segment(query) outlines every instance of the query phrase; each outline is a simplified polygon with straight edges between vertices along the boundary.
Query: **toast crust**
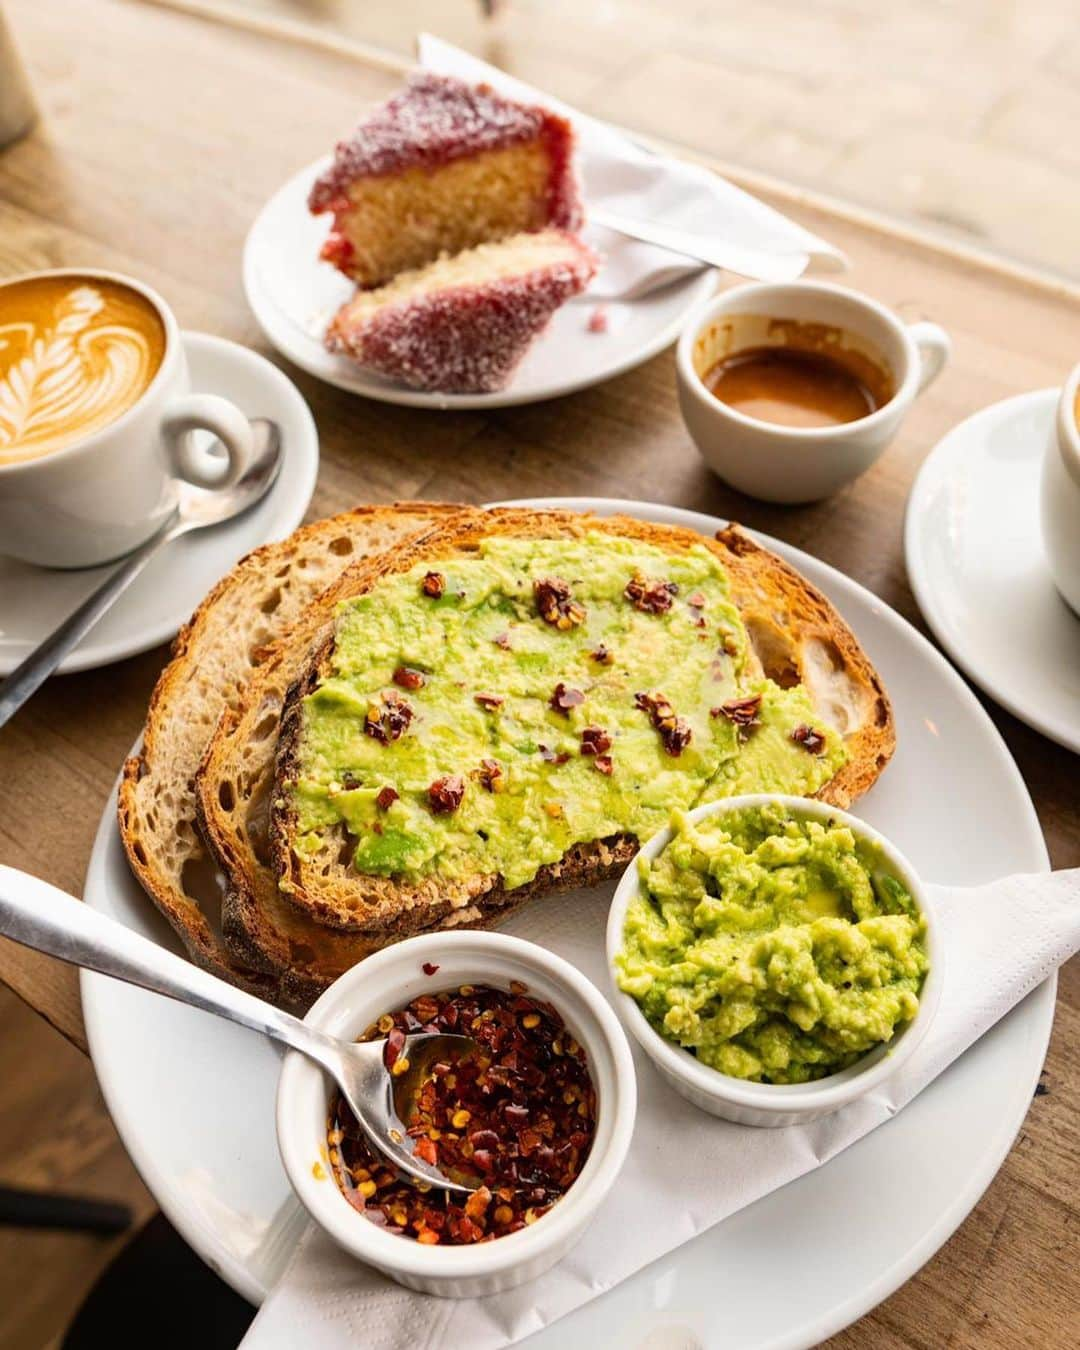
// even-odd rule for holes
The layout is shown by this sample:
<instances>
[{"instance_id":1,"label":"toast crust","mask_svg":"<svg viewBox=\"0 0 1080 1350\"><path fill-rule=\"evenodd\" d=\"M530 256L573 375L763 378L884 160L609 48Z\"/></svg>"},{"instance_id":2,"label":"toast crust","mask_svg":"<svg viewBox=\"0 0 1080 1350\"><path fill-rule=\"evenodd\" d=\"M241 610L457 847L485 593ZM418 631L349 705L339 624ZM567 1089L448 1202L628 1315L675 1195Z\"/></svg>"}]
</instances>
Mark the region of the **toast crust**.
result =
<instances>
[{"instance_id":1,"label":"toast crust","mask_svg":"<svg viewBox=\"0 0 1080 1350\"><path fill-rule=\"evenodd\" d=\"M472 514L412 540L349 573L350 594L362 594L385 575L476 551L482 539L503 533L521 538L579 537L594 531L634 538L676 553L704 543L725 567L760 670L781 684L805 683L819 714L844 735L849 760L816 795L833 804L844 807L872 785L892 754L895 742L892 713L883 685L850 630L823 595L796 572L733 525L710 540L687 529L643 523L634 519L508 508ZM296 856L290 844L296 816L283 786L298 776L302 702L319 682L333 648L333 628L325 629L284 700L270 818L270 859L279 879L281 903L306 914L318 924L354 937L379 933L402 936L469 908L517 905L547 891L592 884L618 872L639 847L636 837L622 835L574 847L557 864L542 867L527 885L507 891L498 875L476 875L452 881L434 875L409 884L361 874L326 879Z\"/></svg>"},{"instance_id":2,"label":"toast crust","mask_svg":"<svg viewBox=\"0 0 1080 1350\"><path fill-rule=\"evenodd\" d=\"M200 758L221 713L236 704L245 681L264 661L266 646L306 610L315 596L361 555L365 540L405 522L413 533L457 508L421 503L406 503L399 506L365 506L301 528L285 540L263 546L247 555L211 591L173 641L170 658L153 691L139 751L125 762L118 795L118 821L123 845L133 871L197 965L269 999L281 998L281 973L225 945L217 914L225 883L197 828L194 780Z\"/></svg>"}]
</instances>

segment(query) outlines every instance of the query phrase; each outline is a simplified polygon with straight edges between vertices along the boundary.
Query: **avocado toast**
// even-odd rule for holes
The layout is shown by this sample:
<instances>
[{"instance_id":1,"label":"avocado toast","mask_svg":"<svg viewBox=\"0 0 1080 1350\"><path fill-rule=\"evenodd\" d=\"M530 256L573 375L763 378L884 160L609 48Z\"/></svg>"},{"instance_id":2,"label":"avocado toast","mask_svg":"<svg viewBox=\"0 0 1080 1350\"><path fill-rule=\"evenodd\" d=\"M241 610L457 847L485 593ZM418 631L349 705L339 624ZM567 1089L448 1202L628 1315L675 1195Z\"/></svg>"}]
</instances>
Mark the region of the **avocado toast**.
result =
<instances>
[{"instance_id":1,"label":"avocado toast","mask_svg":"<svg viewBox=\"0 0 1080 1350\"><path fill-rule=\"evenodd\" d=\"M285 700L270 813L270 857L285 902L343 952L359 938L386 940L441 923L480 923L545 891L596 882L620 870L671 809L739 791L785 789L844 805L871 786L892 752L895 732L885 691L857 642L827 601L795 572L734 528L709 541L687 530L561 512L509 511L465 514L349 572L347 598L336 595L329 626ZM315 959L315 981L333 975ZM215 842L212 806L203 823ZM200 803L214 801L204 782Z\"/></svg>"}]
</instances>

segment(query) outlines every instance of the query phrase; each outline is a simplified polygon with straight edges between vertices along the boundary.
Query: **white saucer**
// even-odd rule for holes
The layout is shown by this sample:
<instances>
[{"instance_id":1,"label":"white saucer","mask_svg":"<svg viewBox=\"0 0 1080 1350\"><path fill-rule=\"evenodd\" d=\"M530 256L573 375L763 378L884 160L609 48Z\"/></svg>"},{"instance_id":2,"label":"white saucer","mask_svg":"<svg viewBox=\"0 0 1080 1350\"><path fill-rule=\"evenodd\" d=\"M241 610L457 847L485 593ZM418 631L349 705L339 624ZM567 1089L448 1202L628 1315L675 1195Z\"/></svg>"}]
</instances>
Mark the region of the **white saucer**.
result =
<instances>
[{"instance_id":1,"label":"white saucer","mask_svg":"<svg viewBox=\"0 0 1080 1350\"><path fill-rule=\"evenodd\" d=\"M1018 396L984 409L950 431L925 460L910 495L905 526L905 556L910 583L925 620L956 664L1002 706L1037 730L1075 752L1080 752L1080 622L1057 593L1044 554L1039 521L1039 479L1059 391L1051 389Z\"/></svg>"},{"instance_id":2,"label":"white saucer","mask_svg":"<svg viewBox=\"0 0 1080 1350\"><path fill-rule=\"evenodd\" d=\"M319 458L317 430L306 402L291 381L266 359L235 343L209 335L191 332L182 334L195 389L227 396L250 416L268 416L281 426L284 458L277 482L262 503L233 522L184 537L166 546L77 649L60 665L61 674L90 669L139 653L172 638L213 585L245 554L265 542L282 538L299 526L314 490ZM0 675L7 674L99 584L111 567L56 572L0 557Z\"/></svg>"},{"instance_id":3,"label":"white saucer","mask_svg":"<svg viewBox=\"0 0 1080 1350\"><path fill-rule=\"evenodd\" d=\"M247 299L267 338L279 351L310 374L333 385L381 401L411 406L446 409L493 408L544 400L583 389L640 365L675 341L689 313L715 291L719 274L715 268L693 273L634 301L602 303L608 327L604 333L590 333L587 326L594 309L587 295L561 308L531 349L507 388L497 393L476 395L428 393L411 389L361 369L345 358L327 352L321 340L329 319L354 291L352 283L318 255L330 227L326 216L312 217L306 205L311 183L330 161L328 156L298 172L264 205L251 228L244 247L243 278Z\"/></svg>"}]
</instances>

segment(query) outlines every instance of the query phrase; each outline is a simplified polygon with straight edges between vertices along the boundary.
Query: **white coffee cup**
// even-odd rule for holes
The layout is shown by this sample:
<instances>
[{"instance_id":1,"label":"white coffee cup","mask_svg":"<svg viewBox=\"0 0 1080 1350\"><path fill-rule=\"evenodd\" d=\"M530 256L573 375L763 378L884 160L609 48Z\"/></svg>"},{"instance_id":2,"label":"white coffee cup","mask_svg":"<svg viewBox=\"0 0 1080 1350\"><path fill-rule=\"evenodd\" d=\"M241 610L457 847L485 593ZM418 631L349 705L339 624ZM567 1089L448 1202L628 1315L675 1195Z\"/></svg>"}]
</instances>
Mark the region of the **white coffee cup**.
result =
<instances>
[{"instance_id":1,"label":"white coffee cup","mask_svg":"<svg viewBox=\"0 0 1080 1350\"><path fill-rule=\"evenodd\" d=\"M1080 364L1071 371L1062 389L1043 462L1041 482L1041 518L1045 550L1054 581L1063 598L1075 613L1080 617L1080 429L1077 422L1077 397L1080 392Z\"/></svg>"},{"instance_id":2,"label":"white coffee cup","mask_svg":"<svg viewBox=\"0 0 1080 1350\"><path fill-rule=\"evenodd\" d=\"M203 488L227 487L243 474L252 456L252 431L247 417L233 404L220 396L193 392L179 325L165 301L152 289L129 277L99 269L69 268L34 275L108 280L137 292L153 305L164 327L165 341L161 365L140 398L113 422L62 447L37 457L0 465L0 552L38 565L65 568L92 566L123 556L157 531L172 511L178 477ZM225 451L195 439L196 431L211 431Z\"/></svg>"},{"instance_id":3,"label":"white coffee cup","mask_svg":"<svg viewBox=\"0 0 1080 1350\"><path fill-rule=\"evenodd\" d=\"M707 464L732 486L754 497L773 502L793 503L817 500L838 490L871 466L892 440L915 397L939 375L947 361L952 345L946 332L933 322L906 324L886 307L863 295L821 281L800 281L788 283L751 283L726 290L703 306L687 323L677 347L677 373L680 407L691 436ZM748 416L718 399L707 388L702 377L727 351L767 342L767 323L761 323L749 341L730 331L737 316L821 324L840 330L850 347L872 360L890 376L894 392L887 402L863 418L829 427L799 427L767 422Z\"/></svg>"}]
</instances>

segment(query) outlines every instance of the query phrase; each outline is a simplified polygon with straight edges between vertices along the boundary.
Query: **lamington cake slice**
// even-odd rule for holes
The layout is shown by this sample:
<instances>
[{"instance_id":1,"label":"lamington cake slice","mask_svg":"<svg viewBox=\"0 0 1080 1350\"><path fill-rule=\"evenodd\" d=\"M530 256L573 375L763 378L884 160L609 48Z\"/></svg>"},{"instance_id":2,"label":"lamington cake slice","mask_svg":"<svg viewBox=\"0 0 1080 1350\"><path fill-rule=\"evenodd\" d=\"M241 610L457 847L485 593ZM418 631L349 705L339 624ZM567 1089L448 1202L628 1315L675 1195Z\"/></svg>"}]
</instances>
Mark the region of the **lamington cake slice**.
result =
<instances>
[{"instance_id":1,"label":"lamington cake slice","mask_svg":"<svg viewBox=\"0 0 1080 1350\"><path fill-rule=\"evenodd\" d=\"M321 254L364 288L382 285L403 270L421 267L441 256L523 232L551 227L575 231L583 221L573 166L573 130L568 122L549 111L503 98L486 85L470 85L452 78L421 72L337 146L333 162L313 185L308 204L313 213L333 212L334 227Z\"/></svg>"},{"instance_id":2,"label":"lamington cake slice","mask_svg":"<svg viewBox=\"0 0 1080 1350\"><path fill-rule=\"evenodd\" d=\"M521 233L497 243L486 243L401 274L383 288L358 292L334 317L326 336L327 346L386 376L422 390L461 393L488 393L504 387L535 337L541 332L558 306L586 288L596 269L595 255L574 235L551 229L533 233Z\"/></svg>"}]
</instances>

